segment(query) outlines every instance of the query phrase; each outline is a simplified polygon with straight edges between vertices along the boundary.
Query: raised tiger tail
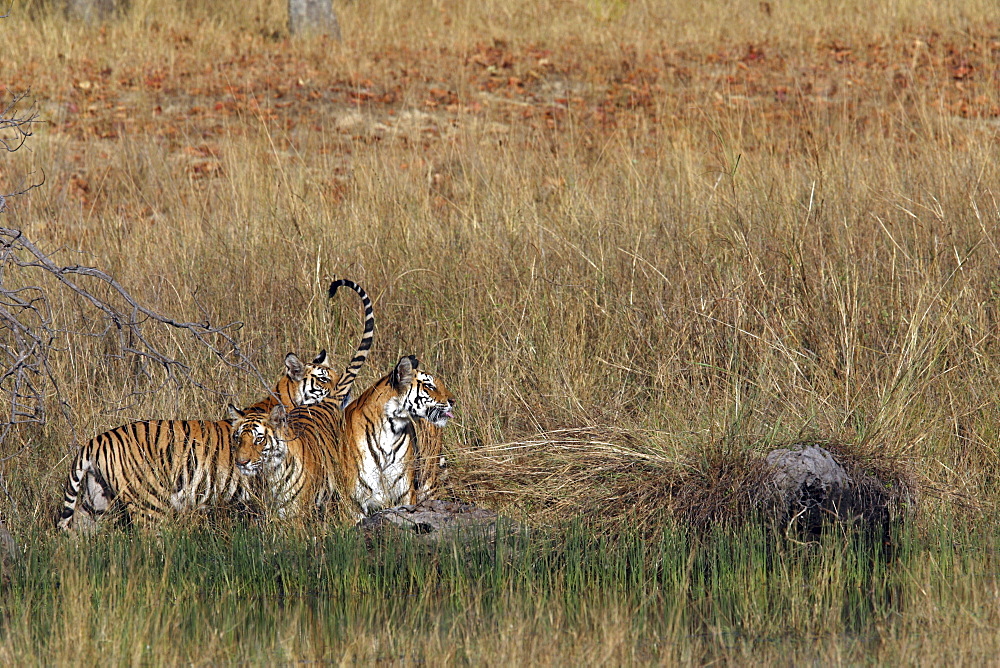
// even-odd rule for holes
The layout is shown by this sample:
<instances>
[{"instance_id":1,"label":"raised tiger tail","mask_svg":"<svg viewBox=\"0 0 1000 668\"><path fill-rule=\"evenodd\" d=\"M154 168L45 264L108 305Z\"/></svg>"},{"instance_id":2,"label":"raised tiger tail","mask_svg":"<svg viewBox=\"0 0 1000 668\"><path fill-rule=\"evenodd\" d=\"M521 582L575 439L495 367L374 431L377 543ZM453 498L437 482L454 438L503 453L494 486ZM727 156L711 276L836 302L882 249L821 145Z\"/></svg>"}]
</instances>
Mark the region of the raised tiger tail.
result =
<instances>
[{"instance_id":1,"label":"raised tiger tail","mask_svg":"<svg viewBox=\"0 0 1000 668\"><path fill-rule=\"evenodd\" d=\"M343 405L347 401L357 375L367 358L372 344L374 328L374 320L372 303L366 292L356 283L347 279L339 279L332 282L327 297L332 298L339 287L348 287L356 292L361 298L365 313L364 331L356 353L329 397Z\"/></svg>"}]
</instances>

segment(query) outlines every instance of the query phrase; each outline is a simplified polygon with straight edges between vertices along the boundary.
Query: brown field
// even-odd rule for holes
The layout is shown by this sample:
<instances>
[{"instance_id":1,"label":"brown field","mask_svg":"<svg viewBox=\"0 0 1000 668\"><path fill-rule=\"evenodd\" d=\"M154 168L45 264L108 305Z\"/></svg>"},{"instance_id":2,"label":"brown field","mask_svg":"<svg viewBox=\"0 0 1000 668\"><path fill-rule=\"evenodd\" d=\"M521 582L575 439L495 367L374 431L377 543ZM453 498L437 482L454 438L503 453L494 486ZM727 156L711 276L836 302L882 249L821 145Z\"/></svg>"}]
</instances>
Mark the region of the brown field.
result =
<instances>
[{"instance_id":1,"label":"brown field","mask_svg":"<svg viewBox=\"0 0 1000 668\"><path fill-rule=\"evenodd\" d=\"M157 3L135 0L128 15L100 27L71 23L47 2L19 2L1 23L3 84L11 91L30 89L45 123L22 151L0 157L0 193L44 177L44 185L12 201L0 225L18 228L64 263L105 269L146 305L179 319L245 323L234 335L266 378L277 378L284 353L328 350L346 362L361 332L356 301L324 297L331 278L357 279L375 298L376 342L361 387L385 373L400 354L415 354L457 395L459 415L445 436L455 494L543 525L581 516L627 528L679 503L669 487L679 477L719 498L740 474L719 466L805 436L842 442L857 458L910 479L920 497L919 528L945 512L997 532L1000 330L1000 17L992 0L689 3L613 0L337 2L344 40L290 40L279 1ZM75 444L124 421L150 417L223 417L225 402L251 403L268 389L256 378L232 370L182 332L148 325L149 335L188 364L202 388L130 377L127 361L110 359L108 340L69 334L55 343L45 427L26 427L2 444L0 469L9 492L0 511L16 529L49 525ZM922 597L906 623L931 635L887 634L877 648L807 643L788 656L825 662L970 660L996 650L997 584L991 577L970 609L961 600L938 615L933 595ZM612 611L595 645L558 642L548 662L747 661L751 654L618 654L625 632ZM7 274L3 280L46 287L58 326L77 332L101 329L93 314L46 278ZM463 659L435 645L439 661L506 664L534 660L522 629L511 645L492 635ZM307 643L288 656L326 656Z\"/></svg>"}]
</instances>

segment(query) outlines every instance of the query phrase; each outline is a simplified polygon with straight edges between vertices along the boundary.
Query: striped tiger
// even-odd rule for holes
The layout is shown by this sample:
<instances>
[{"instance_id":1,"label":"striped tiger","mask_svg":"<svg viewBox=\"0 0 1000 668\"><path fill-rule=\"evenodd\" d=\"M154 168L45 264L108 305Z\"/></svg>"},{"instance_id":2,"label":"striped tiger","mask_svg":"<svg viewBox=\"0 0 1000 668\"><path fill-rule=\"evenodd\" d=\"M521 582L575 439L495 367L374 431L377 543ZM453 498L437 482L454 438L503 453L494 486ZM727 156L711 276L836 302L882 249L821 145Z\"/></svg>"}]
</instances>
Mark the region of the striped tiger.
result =
<instances>
[{"instance_id":1,"label":"striped tiger","mask_svg":"<svg viewBox=\"0 0 1000 668\"><path fill-rule=\"evenodd\" d=\"M68 531L72 528L82 485L86 483L84 509L95 517L106 514L115 504L124 510L126 521L138 524L161 520L170 512L246 504L254 495L253 484L234 467L232 424L228 421L179 420L152 420L126 424L99 435L79 449L66 483L62 507L56 522L58 528ZM309 364L304 364L291 352L285 359L286 373L278 382L273 394L244 410L245 414L266 416L277 407L284 409L328 400L341 407L350 394L353 383L370 350L374 327L371 302L364 290L351 281L340 281L358 293L365 307L365 328L356 354L343 374L333 383L325 350Z\"/></svg>"},{"instance_id":2,"label":"striped tiger","mask_svg":"<svg viewBox=\"0 0 1000 668\"><path fill-rule=\"evenodd\" d=\"M416 502L419 494L415 455L415 420L425 420L441 429L453 415L454 399L440 380L418 369L418 361L413 356L403 356L390 373L377 382L341 411L328 399L315 405L297 408L288 413L279 405L266 418L244 414L233 407L237 467L249 477L261 473L265 492L279 518L299 516L317 511L321 514L331 511L342 512L356 519L383 508Z\"/></svg>"},{"instance_id":3,"label":"striped tiger","mask_svg":"<svg viewBox=\"0 0 1000 668\"><path fill-rule=\"evenodd\" d=\"M318 403L330 395L336 384L332 382L332 368L327 359L327 354L324 348L309 364L303 363L292 351L287 354L284 361L285 373L278 381L272 393L245 410L268 411L279 403L288 407Z\"/></svg>"}]
</instances>

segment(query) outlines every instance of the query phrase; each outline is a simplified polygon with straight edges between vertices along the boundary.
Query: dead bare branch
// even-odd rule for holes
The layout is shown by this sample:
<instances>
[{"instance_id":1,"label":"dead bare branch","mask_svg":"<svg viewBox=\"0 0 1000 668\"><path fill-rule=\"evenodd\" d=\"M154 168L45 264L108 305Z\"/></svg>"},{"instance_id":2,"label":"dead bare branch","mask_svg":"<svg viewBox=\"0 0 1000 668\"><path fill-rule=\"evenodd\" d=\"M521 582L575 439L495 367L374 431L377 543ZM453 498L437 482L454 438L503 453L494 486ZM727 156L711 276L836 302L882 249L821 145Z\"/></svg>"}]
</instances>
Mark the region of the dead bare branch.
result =
<instances>
[{"instance_id":1,"label":"dead bare branch","mask_svg":"<svg viewBox=\"0 0 1000 668\"><path fill-rule=\"evenodd\" d=\"M0 147L8 152L14 152L22 148L27 140L33 135L33 127L43 122L38 117L38 111L30 97L30 91L15 93L6 90L3 98L9 98L0 110ZM11 192L0 192L0 214L5 211L9 199L23 194L42 185L44 181L44 174L41 181L27 185L23 183Z\"/></svg>"}]
</instances>

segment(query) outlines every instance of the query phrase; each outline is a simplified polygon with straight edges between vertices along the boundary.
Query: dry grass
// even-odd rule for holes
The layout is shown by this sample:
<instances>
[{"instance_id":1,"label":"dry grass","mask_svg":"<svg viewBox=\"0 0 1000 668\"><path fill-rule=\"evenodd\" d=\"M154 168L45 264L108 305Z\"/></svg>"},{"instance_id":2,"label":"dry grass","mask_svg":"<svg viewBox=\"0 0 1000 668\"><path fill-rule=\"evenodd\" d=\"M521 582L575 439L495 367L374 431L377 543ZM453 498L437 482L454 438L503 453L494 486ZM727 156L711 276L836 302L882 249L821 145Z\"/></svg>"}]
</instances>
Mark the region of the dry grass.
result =
<instances>
[{"instance_id":1,"label":"dry grass","mask_svg":"<svg viewBox=\"0 0 1000 668\"><path fill-rule=\"evenodd\" d=\"M678 15L651 3L487 5L439 4L429 8L344 7L345 44L286 41L277 3L253 3L240 14L197 5L162 8L139 2L128 17L92 34L39 6L35 19L6 20L13 86L31 86L50 125L25 152L3 162L5 182L44 168L48 185L19 202L7 219L50 248L78 249L158 309L246 322L244 340L263 368L273 370L285 349L348 351L356 335L353 307L325 306L321 288L332 275L356 277L376 295L380 332L369 379L403 352L415 352L454 385L464 410L451 445L474 477L477 446L532 439L554 429L610 429L670 456L724 442L755 450L811 432L909 460L926 483L989 501L996 460L993 434L997 208L995 24L985 23L986 4L958 3L946 14L920 7L875 10L865 28L849 29L814 8L786 9L747 3L738 37L721 14ZM122 413L114 367L88 354L101 344L69 339L59 375L81 437L135 416L217 415L220 399L186 388L150 396ZM263 392L181 341L175 346L213 384L248 401ZM58 424L29 455L46 476L61 469L67 431ZM54 486L48 477L31 495L45 497Z\"/></svg>"},{"instance_id":2,"label":"dry grass","mask_svg":"<svg viewBox=\"0 0 1000 668\"><path fill-rule=\"evenodd\" d=\"M33 19L6 20L13 86L31 86L49 125L25 152L2 163L4 182L44 169L46 187L19 201L7 220L63 255L105 267L148 303L167 312L244 321L244 341L261 366L273 372L286 349L349 351L357 332L353 305L326 307L321 290L331 276L352 276L376 295L379 342L367 378L374 378L400 353L416 353L454 387L464 410L450 441L459 472L472 481L498 472L489 447L544 438L554 430L609 430L640 451L677 462L723 449L757 451L815 433L905 462L925 484L992 504L996 455L993 423L997 225L995 30L984 4L876 8L863 29L838 23L858 8L846 2L842 12L741 5L738 35L724 13L680 14L652 3L434 5L424 9L369 5L342 7L345 43L286 41L278 3L250 3L241 14L199 4L164 7L139 2L127 17L94 33L32 4ZM57 372L81 438L135 416L214 416L225 399L186 387L141 398L122 412L117 367L100 358L101 342L68 340ZM55 423L26 457L35 471L23 491L41 505L62 473L69 431ZM214 386L248 401L264 391L179 340L174 347ZM532 459L559 480L565 457ZM78 326L85 315L66 308L66 324Z\"/></svg>"},{"instance_id":3,"label":"dry grass","mask_svg":"<svg viewBox=\"0 0 1000 668\"><path fill-rule=\"evenodd\" d=\"M691 7L644 1L357 3L338 4L345 42L287 40L280 2L168 4L135 0L131 14L98 30L68 23L45 2L25 3L1 24L7 86L31 88L49 125L21 152L0 161L0 186L44 169L46 186L15 202L4 219L65 259L102 266L151 306L169 313L245 322L241 337L259 366L275 376L287 349L309 354L324 346L344 360L361 330L354 303L327 305L323 290L332 276L355 278L376 297L376 347L361 384L380 376L401 353L415 353L458 396L460 417L445 437L458 489L484 504L556 524L583 513L621 527L653 527L676 504L699 510L699 521L743 514L759 455L782 443L816 437L843 444L870 475L912 477L929 518L957 508L975 518L992 518L998 501L998 316L1000 233L998 145L1000 28L991 1L830 3L718 2ZM158 333L220 395L183 387L123 398L122 365L106 359L104 343L77 336L61 341L54 368L74 426L61 418L2 447L18 456L0 464L13 493L4 510L22 528L47 523L76 440L133 418L216 417L231 394L248 404L265 390L169 332ZM53 294L66 327L93 327L85 314ZM581 661L631 662L627 654L579 657ZM670 659L703 661L697 652Z\"/></svg>"}]
</instances>

